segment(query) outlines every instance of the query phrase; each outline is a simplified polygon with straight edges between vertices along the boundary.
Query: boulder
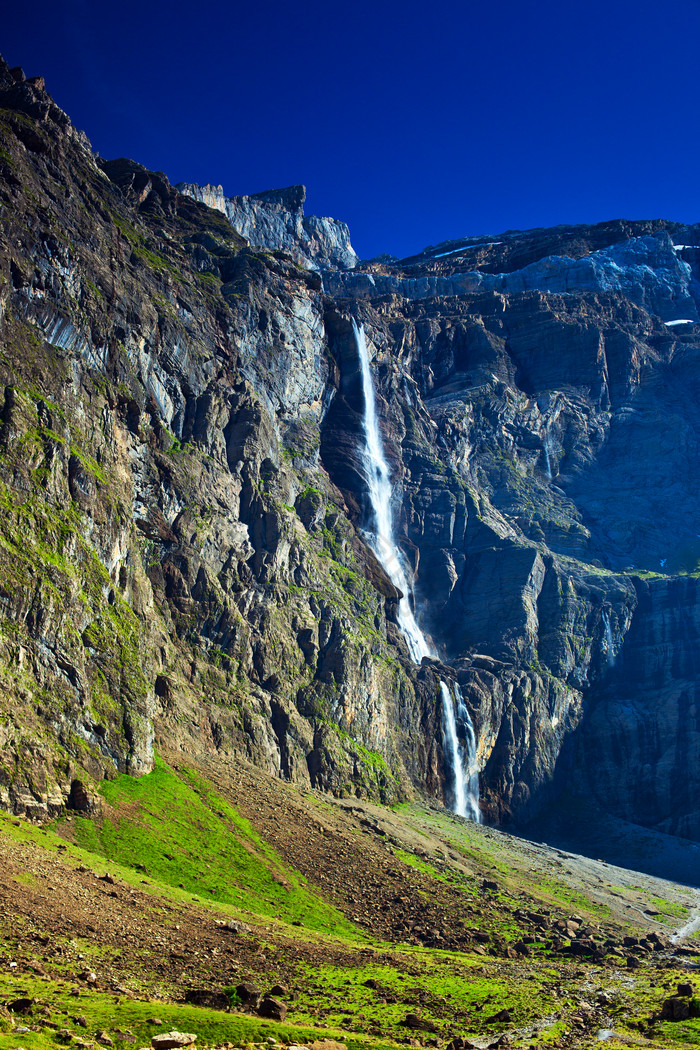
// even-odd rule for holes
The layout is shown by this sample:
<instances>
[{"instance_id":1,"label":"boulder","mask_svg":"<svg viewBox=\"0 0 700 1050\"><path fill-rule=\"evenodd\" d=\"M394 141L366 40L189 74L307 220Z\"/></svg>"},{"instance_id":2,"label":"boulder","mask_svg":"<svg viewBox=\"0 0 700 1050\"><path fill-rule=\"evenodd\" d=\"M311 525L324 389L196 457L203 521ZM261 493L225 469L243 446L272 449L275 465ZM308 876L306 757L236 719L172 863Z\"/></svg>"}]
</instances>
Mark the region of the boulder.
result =
<instances>
[{"instance_id":1,"label":"boulder","mask_svg":"<svg viewBox=\"0 0 700 1050\"><path fill-rule=\"evenodd\" d=\"M229 932L240 935L251 933L251 928L246 924L237 920L231 920L224 924L223 929Z\"/></svg>"},{"instance_id":2,"label":"boulder","mask_svg":"<svg viewBox=\"0 0 700 1050\"><path fill-rule=\"evenodd\" d=\"M224 992L207 989L189 989L185 995L185 1002L211 1009L226 1011L230 1011L230 1000Z\"/></svg>"},{"instance_id":3,"label":"boulder","mask_svg":"<svg viewBox=\"0 0 700 1050\"><path fill-rule=\"evenodd\" d=\"M6 1004L8 1010L13 1013L25 1014L29 1013L36 1000L34 998L22 997L11 1001Z\"/></svg>"},{"instance_id":4,"label":"boulder","mask_svg":"<svg viewBox=\"0 0 700 1050\"><path fill-rule=\"evenodd\" d=\"M666 999L662 1004L661 1017L664 1020L679 1021L688 1019L690 1015L690 1005L687 999L676 996L673 996Z\"/></svg>"},{"instance_id":5,"label":"boulder","mask_svg":"<svg viewBox=\"0 0 700 1050\"><path fill-rule=\"evenodd\" d=\"M151 1043L154 1050L174 1050L177 1048L189 1046L196 1042L197 1034L185 1033L173 1030L169 1032L151 1036Z\"/></svg>"},{"instance_id":6,"label":"boulder","mask_svg":"<svg viewBox=\"0 0 700 1050\"><path fill-rule=\"evenodd\" d=\"M287 1013L288 1007L282 1000L269 996L265 996L257 1009L260 1016L270 1018L279 1021L284 1021Z\"/></svg>"},{"instance_id":7,"label":"boulder","mask_svg":"<svg viewBox=\"0 0 700 1050\"><path fill-rule=\"evenodd\" d=\"M235 991L238 997L243 1004L257 1003L260 999L262 995L262 990L256 985L251 982L242 982L235 987Z\"/></svg>"}]
</instances>

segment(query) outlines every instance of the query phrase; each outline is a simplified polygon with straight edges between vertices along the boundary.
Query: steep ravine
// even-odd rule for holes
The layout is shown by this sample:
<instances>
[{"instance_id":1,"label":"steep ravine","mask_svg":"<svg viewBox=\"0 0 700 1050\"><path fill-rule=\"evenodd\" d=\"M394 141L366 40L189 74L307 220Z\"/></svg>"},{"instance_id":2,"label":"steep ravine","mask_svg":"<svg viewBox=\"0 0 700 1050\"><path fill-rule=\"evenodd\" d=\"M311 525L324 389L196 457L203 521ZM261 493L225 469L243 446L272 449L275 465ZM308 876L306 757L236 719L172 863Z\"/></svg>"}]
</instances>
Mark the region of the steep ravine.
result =
<instances>
[{"instance_id":1,"label":"steep ravine","mask_svg":"<svg viewBox=\"0 0 700 1050\"><path fill-rule=\"evenodd\" d=\"M535 231L425 254L403 263L357 265L343 224L304 218L299 189L212 201L192 186L183 193L133 161L99 161L40 83L2 66L0 357L0 677L2 681L0 804L36 816L95 805L94 782L119 770L150 770L155 748L252 762L279 776L334 792L394 799L416 790L444 797L440 680L458 680L476 731L482 805L487 821L523 823L566 791L592 798L615 816L688 837L700 837L700 726L695 706L698 622L695 458L697 453L699 328L669 321L697 318L697 253L695 229L661 222ZM353 320L366 329L385 455L392 475L394 528L415 578L415 611L440 660L414 667L397 622L398 593L366 542L367 484L361 460L363 400Z\"/></svg>"}]
</instances>

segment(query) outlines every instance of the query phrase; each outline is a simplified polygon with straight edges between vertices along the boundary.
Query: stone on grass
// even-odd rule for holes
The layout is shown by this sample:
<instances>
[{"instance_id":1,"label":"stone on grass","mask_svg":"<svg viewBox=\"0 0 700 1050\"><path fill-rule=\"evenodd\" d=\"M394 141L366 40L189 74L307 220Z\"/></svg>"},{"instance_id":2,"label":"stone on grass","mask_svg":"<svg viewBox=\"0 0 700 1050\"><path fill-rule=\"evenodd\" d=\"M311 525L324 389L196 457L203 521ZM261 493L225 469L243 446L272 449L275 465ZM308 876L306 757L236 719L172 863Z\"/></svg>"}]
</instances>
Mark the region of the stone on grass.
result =
<instances>
[{"instance_id":1,"label":"stone on grass","mask_svg":"<svg viewBox=\"0 0 700 1050\"><path fill-rule=\"evenodd\" d=\"M508 1008L504 1008L496 1013L484 1019L486 1023L499 1023L508 1024L512 1023L512 1016Z\"/></svg>"},{"instance_id":2,"label":"stone on grass","mask_svg":"<svg viewBox=\"0 0 700 1050\"><path fill-rule=\"evenodd\" d=\"M430 1030L430 1026L416 1013L408 1013L402 1022L400 1022L402 1025L416 1031L423 1030Z\"/></svg>"},{"instance_id":3,"label":"stone on grass","mask_svg":"<svg viewBox=\"0 0 700 1050\"><path fill-rule=\"evenodd\" d=\"M242 982L235 987L235 991L241 1002L247 1004L259 1000L262 994L262 990L256 985L251 982Z\"/></svg>"},{"instance_id":4,"label":"stone on grass","mask_svg":"<svg viewBox=\"0 0 700 1050\"><path fill-rule=\"evenodd\" d=\"M169 1032L151 1036L151 1043L154 1050L175 1050L175 1048L190 1046L197 1040L196 1034L179 1032L174 1030Z\"/></svg>"},{"instance_id":5,"label":"stone on grass","mask_svg":"<svg viewBox=\"0 0 700 1050\"><path fill-rule=\"evenodd\" d=\"M231 920L222 927L226 930L235 934L246 934L251 932L251 927L237 920Z\"/></svg>"},{"instance_id":6,"label":"stone on grass","mask_svg":"<svg viewBox=\"0 0 700 1050\"><path fill-rule=\"evenodd\" d=\"M228 996L223 992L216 991L209 989L189 989L185 995L185 1002L195 1005L222 1011L229 1011L231 1006Z\"/></svg>"},{"instance_id":7,"label":"stone on grass","mask_svg":"<svg viewBox=\"0 0 700 1050\"><path fill-rule=\"evenodd\" d=\"M664 1020L677 1021L688 1019L690 1014L690 1005L687 999L676 997L669 997L662 1004L661 1018Z\"/></svg>"},{"instance_id":8,"label":"stone on grass","mask_svg":"<svg viewBox=\"0 0 700 1050\"><path fill-rule=\"evenodd\" d=\"M13 1013L27 1014L30 1011L36 1000L32 998L21 997L6 1004L8 1010Z\"/></svg>"},{"instance_id":9,"label":"stone on grass","mask_svg":"<svg viewBox=\"0 0 700 1050\"><path fill-rule=\"evenodd\" d=\"M287 1013L287 1005L281 1000L266 995L258 1008L259 1015L265 1017L280 1021L284 1021Z\"/></svg>"}]
</instances>

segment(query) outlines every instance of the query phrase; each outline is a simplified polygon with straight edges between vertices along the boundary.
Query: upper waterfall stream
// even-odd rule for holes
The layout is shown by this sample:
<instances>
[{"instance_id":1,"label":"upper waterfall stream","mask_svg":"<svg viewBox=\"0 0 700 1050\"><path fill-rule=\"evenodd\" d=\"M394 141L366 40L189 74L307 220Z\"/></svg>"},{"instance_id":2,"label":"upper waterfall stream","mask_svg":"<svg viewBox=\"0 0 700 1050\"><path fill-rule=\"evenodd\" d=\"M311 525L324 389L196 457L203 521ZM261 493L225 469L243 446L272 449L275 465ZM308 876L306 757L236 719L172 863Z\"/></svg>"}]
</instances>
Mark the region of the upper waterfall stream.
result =
<instances>
[{"instance_id":1,"label":"upper waterfall stream","mask_svg":"<svg viewBox=\"0 0 700 1050\"><path fill-rule=\"evenodd\" d=\"M365 409L364 419L365 446L363 459L373 517L373 528L368 534L373 549L392 582L402 594L399 604L398 619L413 661L419 665L424 656L435 656L417 622L410 604L411 588L404 558L394 539L391 504L392 488L379 430L368 352L363 327L358 328L353 319L353 327L360 361Z\"/></svg>"},{"instance_id":2,"label":"upper waterfall stream","mask_svg":"<svg viewBox=\"0 0 700 1050\"><path fill-rule=\"evenodd\" d=\"M392 485L380 434L368 351L363 326L358 327L353 318L352 323L360 363L365 410L363 420L365 443L363 453L363 463L372 513L372 525L367 534L370 545L394 585L401 593L398 609L398 620L412 659L418 665L425 656L437 658L417 622L411 604L412 585L406 561L394 537L392 510ZM475 735L469 713L456 682L452 696L446 683L440 682L443 707L443 740L453 796L453 809L457 814L480 822L481 816L478 804L478 773L476 765ZM466 769L458 728L457 716L466 743L467 757Z\"/></svg>"}]
</instances>

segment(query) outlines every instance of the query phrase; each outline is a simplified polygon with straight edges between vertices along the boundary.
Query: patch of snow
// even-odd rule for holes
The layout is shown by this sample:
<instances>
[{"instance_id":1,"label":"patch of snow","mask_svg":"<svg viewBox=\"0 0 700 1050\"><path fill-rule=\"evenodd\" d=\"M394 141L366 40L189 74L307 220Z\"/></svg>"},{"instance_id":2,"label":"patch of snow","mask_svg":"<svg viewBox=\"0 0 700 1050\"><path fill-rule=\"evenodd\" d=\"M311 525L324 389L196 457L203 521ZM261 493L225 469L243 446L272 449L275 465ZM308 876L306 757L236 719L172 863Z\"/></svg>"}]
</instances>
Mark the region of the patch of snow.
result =
<instances>
[{"instance_id":1,"label":"patch of snow","mask_svg":"<svg viewBox=\"0 0 700 1050\"><path fill-rule=\"evenodd\" d=\"M674 250L693 249L700 247L700 246L694 245L674 244L673 246Z\"/></svg>"},{"instance_id":2,"label":"patch of snow","mask_svg":"<svg viewBox=\"0 0 700 1050\"><path fill-rule=\"evenodd\" d=\"M684 324L693 324L697 322L692 319L678 319L664 322L665 326L674 326Z\"/></svg>"},{"instance_id":3,"label":"patch of snow","mask_svg":"<svg viewBox=\"0 0 700 1050\"><path fill-rule=\"evenodd\" d=\"M431 258L440 258L468 250L470 248L478 248L490 246L496 246L504 243L499 241L495 242L483 242L475 244L468 244L456 249L452 250L432 256Z\"/></svg>"}]
</instances>

